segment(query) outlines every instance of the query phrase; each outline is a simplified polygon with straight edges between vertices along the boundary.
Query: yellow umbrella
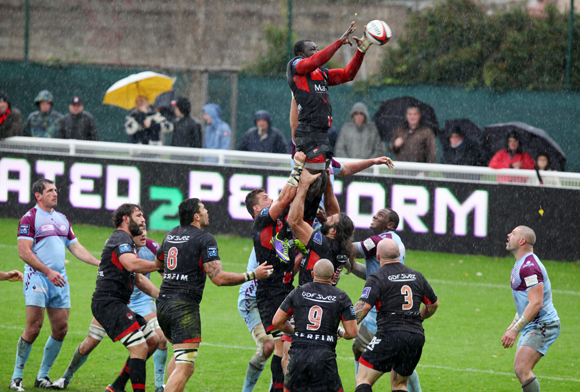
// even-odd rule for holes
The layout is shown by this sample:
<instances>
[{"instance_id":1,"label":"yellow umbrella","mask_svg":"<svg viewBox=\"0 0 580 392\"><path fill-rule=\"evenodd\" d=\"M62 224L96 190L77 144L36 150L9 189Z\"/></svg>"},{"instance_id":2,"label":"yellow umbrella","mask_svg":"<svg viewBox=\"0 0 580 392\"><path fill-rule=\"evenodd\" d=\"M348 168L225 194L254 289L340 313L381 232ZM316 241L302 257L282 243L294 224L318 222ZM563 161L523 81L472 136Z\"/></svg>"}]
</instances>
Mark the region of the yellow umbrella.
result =
<instances>
[{"instance_id":1,"label":"yellow umbrella","mask_svg":"<svg viewBox=\"0 0 580 392\"><path fill-rule=\"evenodd\" d=\"M149 71L131 75L118 81L109 88L106 93L103 102L105 104L114 105L129 110L135 107L135 101L138 96L146 96L151 104L159 94L171 90L175 79L165 75Z\"/></svg>"}]
</instances>

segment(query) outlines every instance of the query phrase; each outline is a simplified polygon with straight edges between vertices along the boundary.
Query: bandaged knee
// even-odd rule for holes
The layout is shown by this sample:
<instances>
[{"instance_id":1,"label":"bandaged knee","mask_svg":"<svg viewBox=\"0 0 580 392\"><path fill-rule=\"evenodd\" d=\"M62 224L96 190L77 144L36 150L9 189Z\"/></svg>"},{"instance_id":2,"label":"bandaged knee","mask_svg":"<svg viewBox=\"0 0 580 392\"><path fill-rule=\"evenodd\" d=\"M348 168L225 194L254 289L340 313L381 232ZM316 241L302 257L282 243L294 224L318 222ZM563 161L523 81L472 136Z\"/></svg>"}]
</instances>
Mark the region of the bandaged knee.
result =
<instances>
[{"instance_id":1,"label":"bandaged knee","mask_svg":"<svg viewBox=\"0 0 580 392\"><path fill-rule=\"evenodd\" d=\"M153 331L154 331L159 328L160 328L158 321L159 320L155 317L156 318L151 319L147 324L149 328Z\"/></svg>"},{"instance_id":2,"label":"bandaged knee","mask_svg":"<svg viewBox=\"0 0 580 392\"><path fill-rule=\"evenodd\" d=\"M138 329L120 339L120 342L128 348L128 347L132 347L138 345L142 343L145 343L146 339L144 337L143 331L140 329Z\"/></svg>"},{"instance_id":3,"label":"bandaged knee","mask_svg":"<svg viewBox=\"0 0 580 392\"><path fill-rule=\"evenodd\" d=\"M106 333L106 331L102 327L95 325L91 324L89 327L89 336L94 339L98 341L102 341Z\"/></svg>"},{"instance_id":4,"label":"bandaged knee","mask_svg":"<svg viewBox=\"0 0 580 392\"><path fill-rule=\"evenodd\" d=\"M256 353L254 355L251 359L250 362L256 366L263 368L268 359L264 352L265 348L265 342L272 339L271 335L267 335L262 324L258 324L257 326L252 329L252 335L256 343L257 347Z\"/></svg>"},{"instance_id":5,"label":"bandaged knee","mask_svg":"<svg viewBox=\"0 0 580 392\"><path fill-rule=\"evenodd\" d=\"M151 322L155 320L156 321L152 324L155 324L157 320L156 317L149 322L143 326L141 328L145 341L146 340L150 339L152 336L156 334L155 331L156 328L153 327Z\"/></svg>"},{"instance_id":6,"label":"bandaged knee","mask_svg":"<svg viewBox=\"0 0 580 392\"><path fill-rule=\"evenodd\" d=\"M187 363L194 364L195 359L197 356L197 349L181 348L179 349L174 349L175 362L176 364L181 363Z\"/></svg>"}]
</instances>

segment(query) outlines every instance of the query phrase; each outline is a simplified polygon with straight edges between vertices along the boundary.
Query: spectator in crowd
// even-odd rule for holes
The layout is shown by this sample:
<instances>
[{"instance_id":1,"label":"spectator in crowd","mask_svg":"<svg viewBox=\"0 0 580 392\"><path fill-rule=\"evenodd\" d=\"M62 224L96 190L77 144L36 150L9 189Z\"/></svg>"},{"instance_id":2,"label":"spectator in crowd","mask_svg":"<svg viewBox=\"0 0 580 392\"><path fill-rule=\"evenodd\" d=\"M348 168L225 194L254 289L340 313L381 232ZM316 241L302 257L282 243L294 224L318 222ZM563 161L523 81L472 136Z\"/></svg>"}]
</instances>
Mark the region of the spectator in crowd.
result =
<instances>
[{"instance_id":1,"label":"spectator in crowd","mask_svg":"<svg viewBox=\"0 0 580 392\"><path fill-rule=\"evenodd\" d=\"M464 132L457 126L452 128L449 138L449 147L446 148L441 158L441 164L477 166L485 166L486 162L481 147L470 139L466 138Z\"/></svg>"},{"instance_id":2,"label":"spectator in crowd","mask_svg":"<svg viewBox=\"0 0 580 392\"><path fill-rule=\"evenodd\" d=\"M375 124L369 121L369 113L366 105L361 102L357 102L351 107L350 116L351 121L343 125L338 138L335 151L335 155L339 157L355 158L360 159L367 159L379 157L385 155L385 147L380 137Z\"/></svg>"},{"instance_id":3,"label":"spectator in crowd","mask_svg":"<svg viewBox=\"0 0 580 392\"><path fill-rule=\"evenodd\" d=\"M34 112L29 115L23 130L22 135L27 136L46 138L55 138L57 135L59 125L62 115L53 109L53 104L54 96L47 90L42 90L37 96L34 101L34 102L40 110Z\"/></svg>"},{"instance_id":4,"label":"spectator in crowd","mask_svg":"<svg viewBox=\"0 0 580 392\"><path fill-rule=\"evenodd\" d=\"M187 98L181 97L171 103L174 107L175 114L177 118L174 129L171 145L179 147L187 147L202 148L202 144L201 123L191 115L191 103Z\"/></svg>"},{"instance_id":5,"label":"spectator in crowd","mask_svg":"<svg viewBox=\"0 0 580 392\"><path fill-rule=\"evenodd\" d=\"M538 170L549 171L553 170L549 168L549 158L547 154L543 152L540 152L537 157L536 160L536 166Z\"/></svg>"},{"instance_id":6,"label":"spectator in crowd","mask_svg":"<svg viewBox=\"0 0 580 392\"><path fill-rule=\"evenodd\" d=\"M203 106L203 118L206 122L204 148L211 149L218 149L229 150L231 141L231 129L229 125L221 119L221 109L219 105L212 103Z\"/></svg>"},{"instance_id":7,"label":"spectator in crowd","mask_svg":"<svg viewBox=\"0 0 580 392\"><path fill-rule=\"evenodd\" d=\"M12 107L8 94L0 90L0 139L15 136L21 136L22 128L22 119L21 112L16 108Z\"/></svg>"},{"instance_id":8,"label":"spectator in crowd","mask_svg":"<svg viewBox=\"0 0 580 392\"><path fill-rule=\"evenodd\" d=\"M69 112L60 121L57 138L68 139L91 140L98 141L99 139L96 123L92 115L88 112L84 110L84 106L82 101L79 96L74 96L69 105Z\"/></svg>"},{"instance_id":9,"label":"spectator in crowd","mask_svg":"<svg viewBox=\"0 0 580 392\"><path fill-rule=\"evenodd\" d=\"M408 107L406 114L406 121L400 126L396 128L390 141L389 152L396 154L396 160L401 161L416 162L435 163L437 155L437 147L433 130L426 126L421 124L421 113L419 107Z\"/></svg>"},{"instance_id":10,"label":"spectator in crowd","mask_svg":"<svg viewBox=\"0 0 580 392\"><path fill-rule=\"evenodd\" d=\"M165 133L172 132L174 125L151 107L147 98L143 96L139 96L136 100L136 107L126 116L125 127L126 131L130 136L128 142L138 144L145 144L162 145L160 134Z\"/></svg>"},{"instance_id":11,"label":"spectator in crowd","mask_svg":"<svg viewBox=\"0 0 580 392\"><path fill-rule=\"evenodd\" d=\"M523 151L520 141L519 134L515 131L511 131L506 138L506 149L501 149L495 153L490 162L489 167L496 169L508 168L517 169L533 170L535 166L535 162L531 156L527 152Z\"/></svg>"},{"instance_id":12,"label":"spectator in crowd","mask_svg":"<svg viewBox=\"0 0 580 392\"><path fill-rule=\"evenodd\" d=\"M251 128L243 134L242 138L239 143L237 149L243 151L278 153L285 154L289 152L289 146L281 131L271 125L272 121L271 117L268 111L264 110L258 110L254 116L254 121L255 127Z\"/></svg>"}]
</instances>

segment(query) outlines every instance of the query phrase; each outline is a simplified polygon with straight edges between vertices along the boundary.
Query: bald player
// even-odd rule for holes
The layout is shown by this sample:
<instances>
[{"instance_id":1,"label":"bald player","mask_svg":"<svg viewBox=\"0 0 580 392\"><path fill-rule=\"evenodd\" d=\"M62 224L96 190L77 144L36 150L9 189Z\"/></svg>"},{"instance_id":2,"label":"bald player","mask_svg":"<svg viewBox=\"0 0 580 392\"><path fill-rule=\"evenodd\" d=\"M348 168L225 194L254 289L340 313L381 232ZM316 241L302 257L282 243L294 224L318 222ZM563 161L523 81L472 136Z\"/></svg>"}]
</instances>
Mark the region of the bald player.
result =
<instances>
[{"instance_id":1,"label":"bald player","mask_svg":"<svg viewBox=\"0 0 580 392\"><path fill-rule=\"evenodd\" d=\"M514 364L514 370L524 392L540 392L540 385L533 373L533 368L546 353L551 344L555 341L561 330L558 314L552 302L551 285L546 269L539 259L533 252L533 246L536 241L536 234L531 228L524 226L517 226L507 237L506 249L514 255L516 261L511 273L511 287L516 309L516 315L501 340L504 348L512 347L518 334L522 334L518 341Z\"/></svg>"},{"instance_id":2,"label":"bald player","mask_svg":"<svg viewBox=\"0 0 580 392\"><path fill-rule=\"evenodd\" d=\"M274 316L273 323L279 330L291 335L293 339L290 351L290 357L284 383L284 391L338 392L343 390L337 366L335 349L337 341L337 331L344 339L352 339L357 335L358 331L351 300L346 293L332 285L336 275L334 264L327 259L320 259L314 266L313 273L313 282L302 285L292 291L286 298ZM288 322L294 314L295 328ZM338 328L341 320L344 328Z\"/></svg>"},{"instance_id":3,"label":"bald player","mask_svg":"<svg viewBox=\"0 0 580 392\"><path fill-rule=\"evenodd\" d=\"M360 364L356 379L356 392L371 392L375 382L386 372L391 373L391 391L407 391L407 381L413 372L420 359L425 340L422 322L434 314L438 306L438 300L432 288L422 274L402 264L399 259L399 245L391 239L382 239L377 246L377 258L381 266L379 270L369 276L360 299L354 308L358 323L363 320L374 305L377 310L377 332L359 359ZM421 301L426 305L421 308Z\"/></svg>"}]
</instances>

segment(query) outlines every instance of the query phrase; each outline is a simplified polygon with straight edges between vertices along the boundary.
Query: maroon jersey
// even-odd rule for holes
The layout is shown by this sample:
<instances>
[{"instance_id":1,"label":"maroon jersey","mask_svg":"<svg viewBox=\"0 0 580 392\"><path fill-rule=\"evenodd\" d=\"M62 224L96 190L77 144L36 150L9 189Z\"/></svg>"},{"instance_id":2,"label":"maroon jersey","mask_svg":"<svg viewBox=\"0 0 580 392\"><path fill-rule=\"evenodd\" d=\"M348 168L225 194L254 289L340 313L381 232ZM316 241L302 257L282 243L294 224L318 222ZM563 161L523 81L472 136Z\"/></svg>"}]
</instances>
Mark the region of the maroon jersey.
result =
<instances>
[{"instance_id":1,"label":"maroon jersey","mask_svg":"<svg viewBox=\"0 0 580 392\"><path fill-rule=\"evenodd\" d=\"M400 263L391 263L383 266L377 271L368 277L363 291L360 300L376 307L378 314L377 318L378 334L391 331L405 331L424 335L420 313L420 303L433 304L438 300L432 288L422 274Z\"/></svg>"},{"instance_id":2,"label":"maroon jersey","mask_svg":"<svg viewBox=\"0 0 580 392\"><path fill-rule=\"evenodd\" d=\"M98 272L95 290L93 296L93 300L103 300L118 299L128 304L134 287L135 273L127 270L122 264L118 258L125 253L133 253L137 257L137 248L131 236L126 232L122 230L117 230L106 240L101 256L101 261Z\"/></svg>"},{"instance_id":3,"label":"maroon jersey","mask_svg":"<svg viewBox=\"0 0 580 392\"><path fill-rule=\"evenodd\" d=\"M308 252L301 262L299 281L299 286L313 281L312 273L314 266L319 259L327 259L332 262L336 275L334 280L332 283L335 287L340 278L340 275L348 259L348 255L341 253L339 242L323 235L319 232L313 232L307 245Z\"/></svg>"},{"instance_id":4,"label":"maroon jersey","mask_svg":"<svg viewBox=\"0 0 580 392\"><path fill-rule=\"evenodd\" d=\"M356 320L351 300L345 292L331 285L318 282L312 282L295 289L288 295L280 307L285 313L294 316L295 330L292 341L292 348L319 346L335 349L337 340L337 331L340 321Z\"/></svg>"},{"instance_id":5,"label":"maroon jersey","mask_svg":"<svg viewBox=\"0 0 580 392\"><path fill-rule=\"evenodd\" d=\"M164 263L164 276L159 295L159 299L177 298L199 304L201 302L206 280L206 273L204 269L204 264L219 259L217 242L212 235L192 225L175 227L167 234L162 244L157 251L157 258Z\"/></svg>"}]
</instances>

